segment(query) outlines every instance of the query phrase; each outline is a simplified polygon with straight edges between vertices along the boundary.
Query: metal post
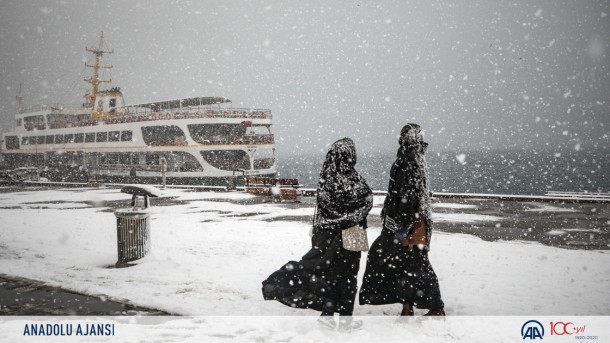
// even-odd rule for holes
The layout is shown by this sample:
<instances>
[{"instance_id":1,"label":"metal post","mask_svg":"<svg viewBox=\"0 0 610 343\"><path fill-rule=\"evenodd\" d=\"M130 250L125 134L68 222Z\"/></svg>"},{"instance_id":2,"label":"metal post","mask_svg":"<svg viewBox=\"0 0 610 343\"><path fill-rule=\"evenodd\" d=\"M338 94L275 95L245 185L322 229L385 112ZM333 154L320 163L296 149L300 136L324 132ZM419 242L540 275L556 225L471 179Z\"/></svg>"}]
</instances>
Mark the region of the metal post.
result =
<instances>
[{"instance_id":1,"label":"metal post","mask_svg":"<svg viewBox=\"0 0 610 343\"><path fill-rule=\"evenodd\" d=\"M166 187L166 176L167 166L166 159L163 157L161 157L160 162L160 168L162 179L162 188L165 189Z\"/></svg>"}]
</instances>

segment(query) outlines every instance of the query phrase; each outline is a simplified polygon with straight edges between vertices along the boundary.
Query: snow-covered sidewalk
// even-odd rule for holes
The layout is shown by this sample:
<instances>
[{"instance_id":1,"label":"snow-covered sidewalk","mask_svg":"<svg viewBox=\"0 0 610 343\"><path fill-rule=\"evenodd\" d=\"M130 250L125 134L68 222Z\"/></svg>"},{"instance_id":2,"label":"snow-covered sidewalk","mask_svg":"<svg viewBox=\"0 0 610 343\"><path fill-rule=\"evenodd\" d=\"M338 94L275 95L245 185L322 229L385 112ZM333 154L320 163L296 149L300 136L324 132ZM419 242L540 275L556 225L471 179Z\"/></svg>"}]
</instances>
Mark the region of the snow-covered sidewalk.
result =
<instances>
[{"instance_id":1,"label":"snow-covered sidewalk","mask_svg":"<svg viewBox=\"0 0 610 343\"><path fill-rule=\"evenodd\" d=\"M244 204L240 201L252 196L240 193L189 192L182 190L166 190L163 195L181 200L173 205L152 207L152 253L136 266L120 269L110 268L117 260L116 219L104 202L130 198L116 189L67 189L0 193L0 273L40 280L49 284L89 294L105 295L114 299L184 315L316 315L313 311L291 309L276 302L263 301L260 282L290 259L298 259L309 249L308 222L285 220L290 217L313 215L313 207L291 208L281 204ZM610 251L569 250L522 242L486 242L468 235L434 232L430 259L438 275L447 315L610 315ZM400 305L382 306L356 306L354 315L398 315ZM371 243L381 230L375 227L368 229ZM454 220L474 220L467 217L453 216ZM361 270L363 274L367 257L363 255ZM375 197L377 207L383 198ZM496 220L492 216L478 220Z\"/></svg>"}]
</instances>

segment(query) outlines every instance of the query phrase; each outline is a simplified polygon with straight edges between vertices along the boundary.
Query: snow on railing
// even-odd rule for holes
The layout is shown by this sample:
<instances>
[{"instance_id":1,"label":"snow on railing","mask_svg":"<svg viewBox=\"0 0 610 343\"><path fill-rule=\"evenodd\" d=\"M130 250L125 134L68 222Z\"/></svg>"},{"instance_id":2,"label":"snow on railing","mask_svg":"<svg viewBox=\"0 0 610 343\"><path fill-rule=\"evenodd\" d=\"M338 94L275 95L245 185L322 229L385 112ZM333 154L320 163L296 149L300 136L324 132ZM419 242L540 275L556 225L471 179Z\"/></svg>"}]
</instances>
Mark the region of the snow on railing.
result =
<instances>
[{"instance_id":1,"label":"snow on railing","mask_svg":"<svg viewBox=\"0 0 610 343\"><path fill-rule=\"evenodd\" d=\"M151 121L170 120L198 119L207 118L231 118L254 119L272 119L271 111L263 109L259 110L243 109L221 110L212 109L214 110L182 110L171 112L164 111L138 115L134 113L124 112L115 112L113 118L109 118L96 120L89 120L63 124L50 124L48 128L55 129L103 125L109 125L127 123Z\"/></svg>"}]
</instances>

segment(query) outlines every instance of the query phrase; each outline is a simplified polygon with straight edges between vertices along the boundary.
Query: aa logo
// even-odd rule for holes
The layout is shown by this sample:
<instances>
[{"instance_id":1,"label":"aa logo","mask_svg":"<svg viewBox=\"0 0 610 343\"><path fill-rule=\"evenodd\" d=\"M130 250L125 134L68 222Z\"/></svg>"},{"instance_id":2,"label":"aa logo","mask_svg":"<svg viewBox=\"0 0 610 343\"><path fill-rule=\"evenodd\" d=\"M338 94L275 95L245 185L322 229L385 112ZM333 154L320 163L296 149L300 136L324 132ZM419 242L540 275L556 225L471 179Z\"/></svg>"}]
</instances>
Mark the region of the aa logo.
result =
<instances>
[{"instance_id":1,"label":"aa logo","mask_svg":"<svg viewBox=\"0 0 610 343\"><path fill-rule=\"evenodd\" d=\"M529 320L522 325L521 331L521 335L523 339L531 339L533 340L538 338L543 340L544 333L544 329L543 325L539 322L535 320Z\"/></svg>"}]
</instances>

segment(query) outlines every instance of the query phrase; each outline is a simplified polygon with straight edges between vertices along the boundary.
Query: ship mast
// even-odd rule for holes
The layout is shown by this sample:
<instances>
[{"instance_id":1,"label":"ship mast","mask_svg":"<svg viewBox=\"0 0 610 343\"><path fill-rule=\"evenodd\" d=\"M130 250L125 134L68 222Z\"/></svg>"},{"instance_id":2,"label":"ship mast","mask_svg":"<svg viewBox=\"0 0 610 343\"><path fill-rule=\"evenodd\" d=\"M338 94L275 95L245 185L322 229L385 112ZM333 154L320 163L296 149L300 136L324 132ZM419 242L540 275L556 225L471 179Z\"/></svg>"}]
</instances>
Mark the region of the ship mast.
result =
<instances>
[{"instance_id":1,"label":"ship mast","mask_svg":"<svg viewBox=\"0 0 610 343\"><path fill-rule=\"evenodd\" d=\"M22 88L22 84L20 83L19 87L19 91L15 98L17 102L17 113L22 113L23 109L23 105Z\"/></svg>"},{"instance_id":2,"label":"ship mast","mask_svg":"<svg viewBox=\"0 0 610 343\"><path fill-rule=\"evenodd\" d=\"M95 56L95 63L92 65L85 63L85 66L93 69L93 75L88 79L84 79L84 81L90 83L92 88L90 93L86 94L85 97L86 100L85 105L88 108L93 108L96 97L98 93L100 83L109 83L113 80L99 80L99 69L102 68L109 69L113 67L112 65L100 65L100 60L105 53L113 53L113 50L109 51L103 50L104 42L103 32L101 32L99 44L97 48L86 48L86 51L93 53Z\"/></svg>"}]
</instances>

